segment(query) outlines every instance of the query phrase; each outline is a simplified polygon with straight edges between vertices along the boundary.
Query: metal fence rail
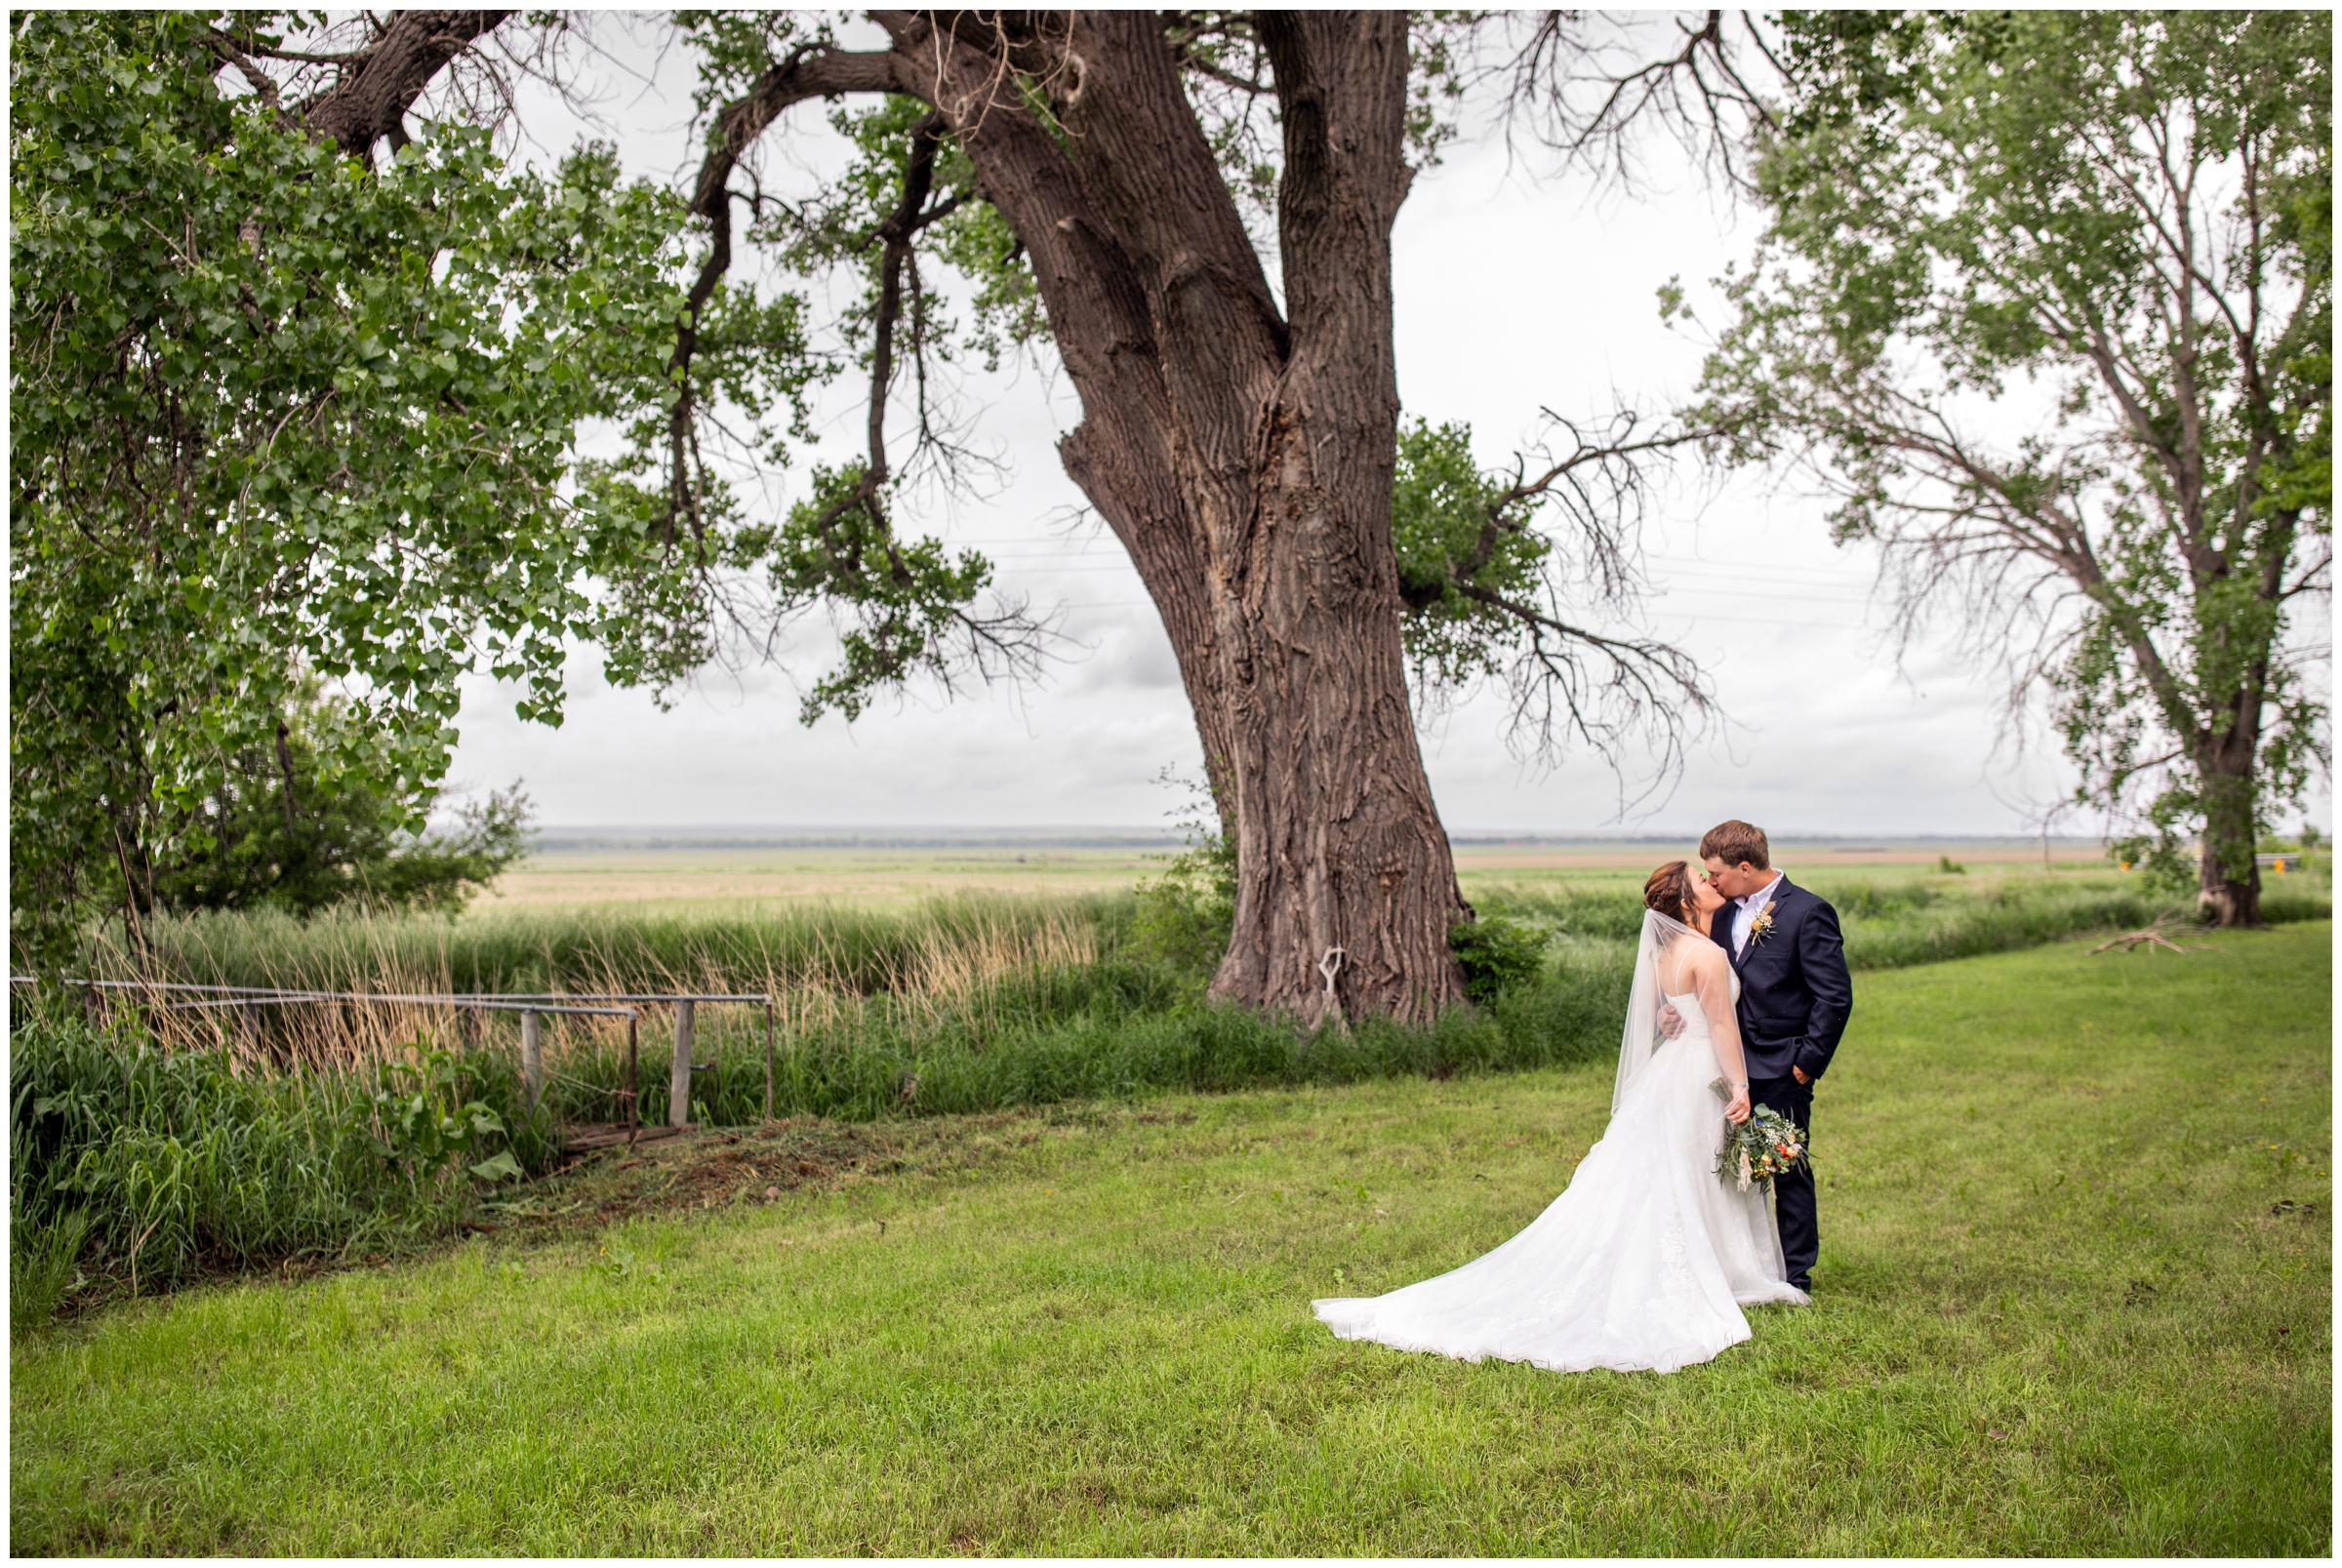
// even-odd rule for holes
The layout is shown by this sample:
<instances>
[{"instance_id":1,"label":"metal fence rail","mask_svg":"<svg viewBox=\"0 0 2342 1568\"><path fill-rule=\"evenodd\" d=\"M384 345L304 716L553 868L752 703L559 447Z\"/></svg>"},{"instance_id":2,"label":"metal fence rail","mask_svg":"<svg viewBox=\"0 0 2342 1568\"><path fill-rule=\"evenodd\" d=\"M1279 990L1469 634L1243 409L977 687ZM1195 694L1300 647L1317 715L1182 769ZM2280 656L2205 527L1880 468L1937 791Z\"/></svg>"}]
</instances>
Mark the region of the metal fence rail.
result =
<instances>
[{"instance_id":1,"label":"metal fence rail","mask_svg":"<svg viewBox=\"0 0 2342 1568\"><path fill-rule=\"evenodd\" d=\"M149 1004L180 1012L335 1002L438 1006L519 1013L522 1036L522 1072L528 1103L532 1108L541 1102L545 1076L538 1021L541 1015L623 1017L628 1022L625 1087L612 1093L626 1102L628 1135L638 1126L638 1006L663 1005L674 1008L674 1047L670 1070L669 1128L689 1126L692 1073L715 1069L716 1062L692 1061L698 1004L760 1004L764 1012L764 1116L772 1119L775 1070L775 1014L771 993L391 993L328 991L153 981L110 981L68 978L61 984L99 992L143 993ZM38 977L11 975L10 985L39 985Z\"/></svg>"}]
</instances>

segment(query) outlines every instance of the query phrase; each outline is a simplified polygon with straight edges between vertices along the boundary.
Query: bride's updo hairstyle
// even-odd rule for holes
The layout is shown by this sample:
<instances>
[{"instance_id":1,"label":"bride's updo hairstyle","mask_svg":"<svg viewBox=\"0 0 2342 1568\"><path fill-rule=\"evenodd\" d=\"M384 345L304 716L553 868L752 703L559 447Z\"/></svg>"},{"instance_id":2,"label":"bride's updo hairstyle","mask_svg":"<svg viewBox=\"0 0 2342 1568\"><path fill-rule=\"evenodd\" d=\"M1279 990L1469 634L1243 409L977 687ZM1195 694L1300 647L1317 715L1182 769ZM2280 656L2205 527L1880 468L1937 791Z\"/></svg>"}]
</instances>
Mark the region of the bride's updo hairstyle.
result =
<instances>
[{"instance_id":1,"label":"bride's updo hairstyle","mask_svg":"<svg viewBox=\"0 0 2342 1568\"><path fill-rule=\"evenodd\" d=\"M1664 864L1654 870L1646 881L1643 893L1646 907L1687 926L1693 925L1694 884L1687 861L1677 860Z\"/></svg>"}]
</instances>

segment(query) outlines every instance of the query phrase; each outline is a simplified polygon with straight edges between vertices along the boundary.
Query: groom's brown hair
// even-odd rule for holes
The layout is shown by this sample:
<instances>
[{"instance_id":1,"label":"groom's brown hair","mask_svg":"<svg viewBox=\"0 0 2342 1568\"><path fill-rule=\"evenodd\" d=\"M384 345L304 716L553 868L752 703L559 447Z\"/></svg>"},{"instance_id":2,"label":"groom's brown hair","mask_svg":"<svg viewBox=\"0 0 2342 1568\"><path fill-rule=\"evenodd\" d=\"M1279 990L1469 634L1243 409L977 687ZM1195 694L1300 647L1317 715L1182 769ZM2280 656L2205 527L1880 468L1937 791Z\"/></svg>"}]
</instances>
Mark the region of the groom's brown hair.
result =
<instances>
[{"instance_id":1,"label":"groom's brown hair","mask_svg":"<svg viewBox=\"0 0 2342 1568\"><path fill-rule=\"evenodd\" d=\"M1736 820L1729 820L1711 828L1699 843L1699 855L1702 860L1720 859L1728 867L1746 864L1758 870L1769 870L1769 849L1765 833L1755 825Z\"/></svg>"}]
</instances>

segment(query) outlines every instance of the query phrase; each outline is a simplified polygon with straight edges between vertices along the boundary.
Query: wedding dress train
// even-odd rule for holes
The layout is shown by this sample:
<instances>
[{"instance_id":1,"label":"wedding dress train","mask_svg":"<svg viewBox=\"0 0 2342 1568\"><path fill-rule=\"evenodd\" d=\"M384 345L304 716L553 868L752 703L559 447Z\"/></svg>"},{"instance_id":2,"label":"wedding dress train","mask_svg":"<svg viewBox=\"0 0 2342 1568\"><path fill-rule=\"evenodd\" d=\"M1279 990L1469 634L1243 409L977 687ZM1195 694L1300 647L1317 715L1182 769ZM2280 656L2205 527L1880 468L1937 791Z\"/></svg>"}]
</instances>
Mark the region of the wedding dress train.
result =
<instances>
[{"instance_id":1,"label":"wedding dress train","mask_svg":"<svg viewBox=\"0 0 2342 1568\"><path fill-rule=\"evenodd\" d=\"M1338 1336L1472 1360L1494 1356L1562 1372L1603 1368L1667 1372L1704 1361L1752 1336L1742 1306L1810 1300L1790 1283L1764 1185L1737 1191L1715 1174L1724 1105L1711 1087L1719 1074L1707 1016L1695 994L1667 995L1687 1025L1673 1040L1657 1032L1656 955L1674 935L1647 922L1611 1120L1561 1194L1524 1229L1496 1249L1447 1273L1374 1298L1316 1300L1316 1313ZM1686 934L1689 930L1654 912L1648 919Z\"/></svg>"}]
</instances>

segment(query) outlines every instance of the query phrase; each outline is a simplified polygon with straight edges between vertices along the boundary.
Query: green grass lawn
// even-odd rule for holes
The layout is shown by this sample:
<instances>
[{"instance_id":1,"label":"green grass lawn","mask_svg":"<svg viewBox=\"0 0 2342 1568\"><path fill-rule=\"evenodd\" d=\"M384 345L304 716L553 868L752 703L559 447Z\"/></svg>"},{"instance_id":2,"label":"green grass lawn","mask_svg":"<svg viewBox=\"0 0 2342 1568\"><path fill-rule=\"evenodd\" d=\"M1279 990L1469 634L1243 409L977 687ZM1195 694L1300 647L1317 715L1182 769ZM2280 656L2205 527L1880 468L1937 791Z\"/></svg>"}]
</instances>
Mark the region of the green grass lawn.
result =
<instances>
[{"instance_id":1,"label":"green grass lawn","mask_svg":"<svg viewBox=\"0 0 2342 1568\"><path fill-rule=\"evenodd\" d=\"M2078 945L1858 978L1858 1017L1816 1109L1825 1238L1813 1308L1759 1313L1753 1342L1668 1378L1465 1364L1332 1340L1309 1315L1310 1297L1382 1290L1455 1265L1501 1240L1539 1211L1602 1126L1611 1067L1156 1101L927 1126L904 1173L541 1242L478 1239L429 1262L293 1283L218 1286L98 1313L12 1347L11 1547L14 1551L478 1553L1029 1552L2323 1553L2330 1548L2330 924L2210 938L2218 952L2090 956Z\"/></svg>"}]
</instances>

